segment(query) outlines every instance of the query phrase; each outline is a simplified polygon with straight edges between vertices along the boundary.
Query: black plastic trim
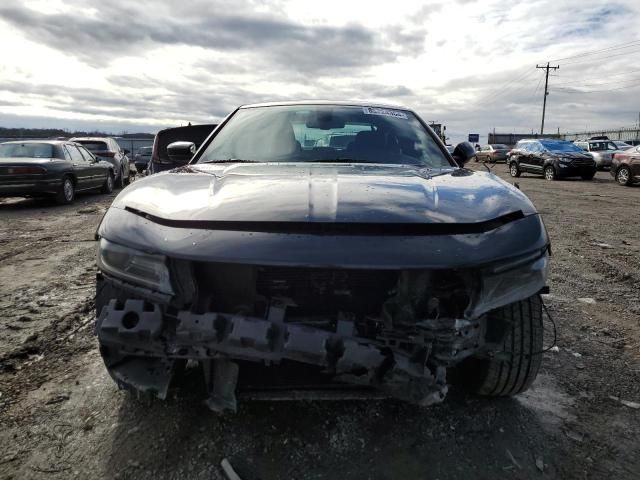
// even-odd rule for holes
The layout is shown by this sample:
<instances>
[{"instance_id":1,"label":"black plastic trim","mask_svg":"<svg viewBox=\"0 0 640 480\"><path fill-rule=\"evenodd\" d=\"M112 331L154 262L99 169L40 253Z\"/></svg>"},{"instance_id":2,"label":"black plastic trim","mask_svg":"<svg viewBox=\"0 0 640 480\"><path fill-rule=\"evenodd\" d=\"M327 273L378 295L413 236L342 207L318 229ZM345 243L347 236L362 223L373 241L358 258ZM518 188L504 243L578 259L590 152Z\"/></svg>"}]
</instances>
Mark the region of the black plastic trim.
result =
<instances>
[{"instance_id":1,"label":"black plastic trim","mask_svg":"<svg viewBox=\"0 0 640 480\"><path fill-rule=\"evenodd\" d=\"M490 220L473 223L350 223L314 222L258 221L228 221L206 220L172 220L149 214L131 207L125 207L125 211L135 214L160 225L176 228L181 228L247 232L324 235L364 235L387 236L452 235L478 234L490 231L517 220L523 219L526 215L520 210L506 214Z\"/></svg>"}]
</instances>

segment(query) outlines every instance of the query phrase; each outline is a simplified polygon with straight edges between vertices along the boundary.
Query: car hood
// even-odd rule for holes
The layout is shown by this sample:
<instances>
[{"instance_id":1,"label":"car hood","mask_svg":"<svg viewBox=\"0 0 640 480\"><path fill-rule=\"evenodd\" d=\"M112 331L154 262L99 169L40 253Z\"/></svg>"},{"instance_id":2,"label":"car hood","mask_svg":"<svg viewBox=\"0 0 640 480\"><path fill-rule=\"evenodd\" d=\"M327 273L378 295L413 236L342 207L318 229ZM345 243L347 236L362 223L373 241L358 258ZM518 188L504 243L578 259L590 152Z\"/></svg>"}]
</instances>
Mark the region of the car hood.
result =
<instances>
[{"instance_id":1,"label":"car hood","mask_svg":"<svg viewBox=\"0 0 640 480\"><path fill-rule=\"evenodd\" d=\"M488 221L507 214L520 211L525 215L536 213L534 206L522 192L489 172L476 172L464 169L428 170L415 167L365 164L288 164L257 164L193 165L144 178L123 190L113 203L114 207L173 221L278 222L401 223L470 223Z\"/></svg>"}]
</instances>

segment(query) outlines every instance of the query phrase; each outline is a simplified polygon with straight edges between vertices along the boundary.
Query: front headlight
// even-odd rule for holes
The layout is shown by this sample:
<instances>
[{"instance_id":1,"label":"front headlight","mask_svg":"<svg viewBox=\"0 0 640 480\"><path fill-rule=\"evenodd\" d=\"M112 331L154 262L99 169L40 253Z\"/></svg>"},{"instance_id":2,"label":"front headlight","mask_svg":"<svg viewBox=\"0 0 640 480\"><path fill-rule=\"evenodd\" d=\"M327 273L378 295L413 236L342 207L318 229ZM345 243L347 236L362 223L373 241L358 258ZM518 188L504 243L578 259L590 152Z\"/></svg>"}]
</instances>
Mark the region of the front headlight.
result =
<instances>
[{"instance_id":1,"label":"front headlight","mask_svg":"<svg viewBox=\"0 0 640 480\"><path fill-rule=\"evenodd\" d=\"M571 158L567 158L564 157L560 158L560 162L565 163L569 163L573 160Z\"/></svg>"},{"instance_id":2,"label":"front headlight","mask_svg":"<svg viewBox=\"0 0 640 480\"><path fill-rule=\"evenodd\" d=\"M549 257L547 249L543 252L538 252L529 256L500 264L482 273L482 286L479 294L464 316L475 318L491 310L529 297L539 292L546 285Z\"/></svg>"},{"instance_id":3,"label":"front headlight","mask_svg":"<svg viewBox=\"0 0 640 480\"><path fill-rule=\"evenodd\" d=\"M99 269L120 279L165 293L174 294L170 281L169 271L166 264L166 257L162 255L150 254L139 250L113 243L101 237L99 244L97 262Z\"/></svg>"}]
</instances>

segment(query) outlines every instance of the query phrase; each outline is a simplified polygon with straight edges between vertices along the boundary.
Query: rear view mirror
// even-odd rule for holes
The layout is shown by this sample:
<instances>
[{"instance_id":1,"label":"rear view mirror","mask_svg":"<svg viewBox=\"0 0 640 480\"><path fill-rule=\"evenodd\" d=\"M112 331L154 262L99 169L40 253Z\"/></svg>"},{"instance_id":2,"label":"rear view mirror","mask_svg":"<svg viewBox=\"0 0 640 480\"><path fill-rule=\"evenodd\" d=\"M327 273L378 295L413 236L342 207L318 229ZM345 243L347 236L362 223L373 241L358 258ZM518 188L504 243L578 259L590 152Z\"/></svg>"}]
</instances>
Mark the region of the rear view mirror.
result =
<instances>
[{"instance_id":1,"label":"rear view mirror","mask_svg":"<svg viewBox=\"0 0 640 480\"><path fill-rule=\"evenodd\" d=\"M311 128L325 130L336 129L340 129L345 127L344 119L338 116L334 116L332 110L316 110L307 117L306 126L307 128Z\"/></svg>"},{"instance_id":2,"label":"rear view mirror","mask_svg":"<svg viewBox=\"0 0 640 480\"><path fill-rule=\"evenodd\" d=\"M196 151L196 146L193 142L183 141L177 141L172 143L167 146L167 154L169 158L172 162L177 163L185 164L191 160Z\"/></svg>"},{"instance_id":3,"label":"rear view mirror","mask_svg":"<svg viewBox=\"0 0 640 480\"><path fill-rule=\"evenodd\" d=\"M457 164L462 167L472 158L477 154L473 146L468 142L462 142L457 145L453 151L452 155Z\"/></svg>"}]
</instances>

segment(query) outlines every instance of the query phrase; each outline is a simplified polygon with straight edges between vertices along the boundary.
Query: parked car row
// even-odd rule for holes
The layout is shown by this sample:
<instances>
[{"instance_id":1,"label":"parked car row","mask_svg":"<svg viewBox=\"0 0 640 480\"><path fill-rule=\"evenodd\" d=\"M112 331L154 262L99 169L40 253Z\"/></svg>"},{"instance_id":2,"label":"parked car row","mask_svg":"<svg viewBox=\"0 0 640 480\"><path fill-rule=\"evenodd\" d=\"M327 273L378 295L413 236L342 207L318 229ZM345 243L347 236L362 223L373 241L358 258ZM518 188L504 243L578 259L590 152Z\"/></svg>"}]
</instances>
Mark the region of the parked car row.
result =
<instances>
[{"instance_id":1,"label":"parked car row","mask_svg":"<svg viewBox=\"0 0 640 480\"><path fill-rule=\"evenodd\" d=\"M80 137L67 140L36 140L4 142L0 144L0 197L22 196L27 197L49 197L61 204L67 204L73 201L77 192L98 189L103 193L111 193L115 187L121 188L128 184L130 179L129 160L127 156L128 150L121 148L114 139L107 137Z\"/></svg>"},{"instance_id":2,"label":"parked car row","mask_svg":"<svg viewBox=\"0 0 640 480\"><path fill-rule=\"evenodd\" d=\"M522 139L510 150L504 144L492 144L477 148L475 160L490 163L505 161L512 176L517 178L523 173L541 174L548 180L566 177L580 177L585 180L591 180L597 171L608 169L616 181L622 185L630 185L640 181L640 147L630 145L624 142L610 140L606 137L592 137L587 140L569 141L554 139Z\"/></svg>"}]
</instances>

